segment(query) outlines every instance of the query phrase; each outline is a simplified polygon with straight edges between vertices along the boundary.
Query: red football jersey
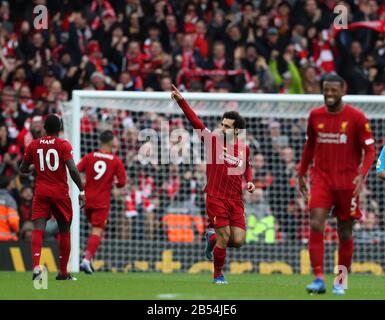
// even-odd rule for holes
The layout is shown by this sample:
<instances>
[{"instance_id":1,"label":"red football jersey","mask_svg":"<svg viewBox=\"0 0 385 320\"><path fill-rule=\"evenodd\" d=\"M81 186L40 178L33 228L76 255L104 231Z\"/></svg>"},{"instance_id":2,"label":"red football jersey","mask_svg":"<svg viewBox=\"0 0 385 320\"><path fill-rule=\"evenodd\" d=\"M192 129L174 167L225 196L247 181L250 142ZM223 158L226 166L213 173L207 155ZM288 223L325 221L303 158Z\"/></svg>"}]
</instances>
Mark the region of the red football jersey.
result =
<instances>
[{"instance_id":1,"label":"red football jersey","mask_svg":"<svg viewBox=\"0 0 385 320\"><path fill-rule=\"evenodd\" d=\"M248 146L238 143L234 145L228 145L226 146L216 134L211 134L212 143L205 144L206 147L207 163L206 167L207 183L204 191L208 194L218 198L225 199L242 200L242 184L243 178L244 176L247 182L252 182L252 177L249 156L250 152Z\"/></svg>"},{"instance_id":2,"label":"red football jersey","mask_svg":"<svg viewBox=\"0 0 385 320\"><path fill-rule=\"evenodd\" d=\"M118 181L117 186L120 188L125 186L127 180L126 173L122 160L118 156L102 151L98 151L96 152L91 152L83 157L77 166L80 172L85 172L86 178L85 190L87 202L86 203L86 208L109 208L110 204L110 195L115 176Z\"/></svg>"},{"instance_id":3,"label":"red football jersey","mask_svg":"<svg viewBox=\"0 0 385 320\"><path fill-rule=\"evenodd\" d=\"M299 174L304 176L311 161L314 160L312 171L313 178L323 178L329 185L333 189L351 189L355 187L353 183L354 178L360 173L365 176L368 172L375 158L374 138L367 119L363 113L349 105L345 105L341 112L337 113L330 113L324 105L311 111L308 121L307 138L299 169ZM366 153L363 159L363 151Z\"/></svg>"},{"instance_id":4,"label":"red football jersey","mask_svg":"<svg viewBox=\"0 0 385 320\"><path fill-rule=\"evenodd\" d=\"M242 200L242 181L244 177L247 182L252 182L252 171L249 159L250 155L250 151L248 146L238 142L234 145L226 145L224 139L215 133L211 133L204 125L184 99L178 103L191 123L194 129L200 129L202 138L206 148L206 169L207 183L204 191L209 195L223 199Z\"/></svg>"},{"instance_id":5,"label":"red football jersey","mask_svg":"<svg viewBox=\"0 0 385 320\"><path fill-rule=\"evenodd\" d=\"M37 174L35 191L35 195L50 196L56 198L64 198L69 197L69 189L67 180L66 161L73 158L71 144L66 140L52 136L46 136L34 140L29 144L25 151L24 158L26 162L33 163Z\"/></svg>"}]
</instances>

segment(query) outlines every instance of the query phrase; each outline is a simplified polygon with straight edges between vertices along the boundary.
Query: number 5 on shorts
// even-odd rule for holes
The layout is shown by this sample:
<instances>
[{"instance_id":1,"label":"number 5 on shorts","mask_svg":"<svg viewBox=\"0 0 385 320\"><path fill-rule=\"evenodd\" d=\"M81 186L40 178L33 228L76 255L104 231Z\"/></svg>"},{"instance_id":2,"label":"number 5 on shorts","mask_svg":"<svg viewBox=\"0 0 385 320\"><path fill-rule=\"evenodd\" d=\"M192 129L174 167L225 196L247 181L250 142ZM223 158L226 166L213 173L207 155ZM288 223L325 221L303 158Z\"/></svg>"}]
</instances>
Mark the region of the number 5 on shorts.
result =
<instances>
[{"instance_id":1,"label":"number 5 on shorts","mask_svg":"<svg viewBox=\"0 0 385 320\"><path fill-rule=\"evenodd\" d=\"M355 197L353 197L351 201L351 214L352 216L355 212L357 208L357 198Z\"/></svg>"}]
</instances>

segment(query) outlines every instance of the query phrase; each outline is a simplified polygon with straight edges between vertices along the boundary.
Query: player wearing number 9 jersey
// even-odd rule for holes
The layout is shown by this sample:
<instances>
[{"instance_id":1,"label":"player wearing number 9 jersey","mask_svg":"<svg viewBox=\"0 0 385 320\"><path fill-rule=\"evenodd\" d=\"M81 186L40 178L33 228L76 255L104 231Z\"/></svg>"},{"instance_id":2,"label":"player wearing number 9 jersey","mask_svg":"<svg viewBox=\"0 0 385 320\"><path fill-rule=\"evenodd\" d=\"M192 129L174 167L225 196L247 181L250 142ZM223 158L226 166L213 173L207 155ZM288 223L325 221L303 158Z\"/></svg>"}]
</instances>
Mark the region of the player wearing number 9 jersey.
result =
<instances>
[{"instance_id":1,"label":"player wearing number 9 jersey","mask_svg":"<svg viewBox=\"0 0 385 320\"><path fill-rule=\"evenodd\" d=\"M78 187L80 191L79 197L80 207L84 206L85 197L81 178L73 159L71 144L66 140L60 139L58 136L62 128L62 121L57 115L51 114L46 118L44 126L46 135L31 142L26 149L23 160L20 166L21 173L30 173L30 168L32 163L37 174L34 197L32 207L32 219L34 226L31 242L32 250L33 280L41 280L42 276L42 271L40 268L40 257L44 232L47 220L54 216L58 224L60 235L59 241L60 247L60 271L56 279L59 280L77 280L67 273L67 265L70 253L70 229L72 218L72 207L71 200L68 193L68 188L66 167L68 168L71 177Z\"/></svg>"},{"instance_id":2,"label":"player wearing number 9 jersey","mask_svg":"<svg viewBox=\"0 0 385 320\"><path fill-rule=\"evenodd\" d=\"M114 146L115 138L112 132L108 130L102 133L100 137L101 147L99 151L89 153L82 158L78 165L79 172L85 172L86 181L85 185L85 189L87 196L87 203L85 207L85 213L88 220L92 226L85 255L80 265L81 270L88 274L92 274L93 270L91 260L99 246L102 234L106 226L108 218L110 205L110 196L114 180L117 179L117 187L122 189L126 184L126 172L122 160L117 156L112 153Z\"/></svg>"}]
</instances>

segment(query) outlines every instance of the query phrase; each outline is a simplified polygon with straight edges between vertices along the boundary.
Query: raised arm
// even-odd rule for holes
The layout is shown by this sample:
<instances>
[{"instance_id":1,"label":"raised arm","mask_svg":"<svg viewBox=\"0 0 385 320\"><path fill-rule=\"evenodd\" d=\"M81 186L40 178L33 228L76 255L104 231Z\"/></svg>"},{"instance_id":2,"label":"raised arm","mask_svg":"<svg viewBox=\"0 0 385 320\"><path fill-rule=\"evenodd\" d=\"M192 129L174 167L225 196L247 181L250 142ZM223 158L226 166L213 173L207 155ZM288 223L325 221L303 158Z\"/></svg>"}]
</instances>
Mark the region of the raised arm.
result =
<instances>
[{"instance_id":1,"label":"raised arm","mask_svg":"<svg viewBox=\"0 0 385 320\"><path fill-rule=\"evenodd\" d=\"M171 98L175 100L178 104L192 125L194 129L198 129L202 130L206 129L206 127L192 109L182 96L181 94L175 86L176 85L172 85L172 87Z\"/></svg>"}]
</instances>

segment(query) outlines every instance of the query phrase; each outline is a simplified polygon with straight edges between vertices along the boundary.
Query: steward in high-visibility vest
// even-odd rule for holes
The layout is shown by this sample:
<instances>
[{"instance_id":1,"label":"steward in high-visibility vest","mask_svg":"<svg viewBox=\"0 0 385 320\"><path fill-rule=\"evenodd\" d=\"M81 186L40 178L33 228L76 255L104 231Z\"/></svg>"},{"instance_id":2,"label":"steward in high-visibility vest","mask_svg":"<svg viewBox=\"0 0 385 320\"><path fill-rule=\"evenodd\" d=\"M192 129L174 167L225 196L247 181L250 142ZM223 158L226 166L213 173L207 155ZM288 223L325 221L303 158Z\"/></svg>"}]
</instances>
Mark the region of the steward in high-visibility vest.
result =
<instances>
[{"instance_id":1,"label":"steward in high-visibility vest","mask_svg":"<svg viewBox=\"0 0 385 320\"><path fill-rule=\"evenodd\" d=\"M275 220L274 216L270 215L262 218L258 220L255 215L251 214L247 216L247 226L246 243L255 242L274 243L276 239L275 228Z\"/></svg>"},{"instance_id":2,"label":"steward in high-visibility vest","mask_svg":"<svg viewBox=\"0 0 385 320\"><path fill-rule=\"evenodd\" d=\"M17 206L15 201L12 196L8 192L8 191L4 189L0 189L0 241L8 241L12 240L14 241L18 240L20 218L17 211Z\"/></svg>"},{"instance_id":3,"label":"steward in high-visibility vest","mask_svg":"<svg viewBox=\"0 0 385 320\"><path fill-rule=\"evenodd\" d=\"M275 228L275 217L271 214L271 210L264 196L264 191L258 187L253 194L245 194L245 208L247 228L246 235L246 243L256 242L269 243L274 243L276 239Z\"/></svg>"}]
</instances>

